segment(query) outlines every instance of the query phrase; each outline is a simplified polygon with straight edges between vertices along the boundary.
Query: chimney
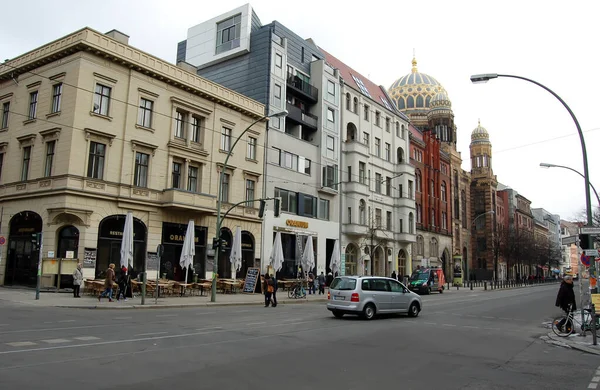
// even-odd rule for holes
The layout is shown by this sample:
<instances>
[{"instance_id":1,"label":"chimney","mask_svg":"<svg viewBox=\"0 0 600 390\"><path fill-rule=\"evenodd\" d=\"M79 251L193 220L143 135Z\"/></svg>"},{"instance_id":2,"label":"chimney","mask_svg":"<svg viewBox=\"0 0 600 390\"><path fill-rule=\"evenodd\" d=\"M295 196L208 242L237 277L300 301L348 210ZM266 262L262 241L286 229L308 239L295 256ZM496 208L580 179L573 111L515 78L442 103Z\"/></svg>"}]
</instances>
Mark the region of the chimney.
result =
<instances>
[{"instance_id":1,"label":"chimney","mask_svg":"<svg viewBox=\"0 0 600 390\"><path fill-rule=\"evenodd\" d=\"M115 40L126 45L130 44L129 43L129 36L115 29L114 29L104 34L109 37L110 37Z\"/></svg>"},{"instance_id":2,"label":"chimney","mask_svg":"<svg viewBox=\"0 0 600 390\"><path fill-rule=\"evenodd\" d=\"M195 74L197 74L197 68L191 64L184 61L180 61L176 63L176 66L188 72Z\"/></svg>"}]
</instances>

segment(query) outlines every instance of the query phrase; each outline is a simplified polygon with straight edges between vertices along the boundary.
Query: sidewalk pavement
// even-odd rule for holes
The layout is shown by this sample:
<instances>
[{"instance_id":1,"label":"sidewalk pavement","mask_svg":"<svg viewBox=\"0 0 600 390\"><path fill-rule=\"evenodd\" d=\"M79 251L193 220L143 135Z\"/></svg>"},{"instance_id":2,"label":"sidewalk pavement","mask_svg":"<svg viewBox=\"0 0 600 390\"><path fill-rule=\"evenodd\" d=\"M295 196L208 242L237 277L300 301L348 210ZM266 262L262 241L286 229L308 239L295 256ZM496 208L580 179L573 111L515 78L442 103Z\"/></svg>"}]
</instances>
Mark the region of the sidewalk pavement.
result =
<instances>
[{"instance_id":1,"label":"sidewalk pavement","mask_svg":"<svg viewBox=\"0 0 600 390\"><path fill-rule=\"evenodd\" d=\"M598 345L593 345L593 337L591 333L587 332L585 336L582 336L578 333L574 333L567 337L560 337L553 333L555 332L549 332L546 336L542 336L542 339L549 343L562 347L575 349L584 352L595 355L600 355L600 337L598 337Z\"/></svg>"},{"instance_id":2,"label":"sidewalk pavement","mask_svg":"<svg viewBox=\"0 0 600 390\"><path fill-rule=\"evenodd\" d=\"M156 302L154 297L145 297L145 305L141 305L141 297L130 298L126 301L116 301L110 302L104 297L100 303L96 296L84 295L80 298L74 298L70 290L55 292L40 291L40 299L35 301L35 289L15 287L0 287L0 302L5 302L17 305L36 307L52 307L90 309L156 309L194 307L227 306L238 305L264 305L264 296L260 294L217 294L215 302L211 302L210 296L161 297ZM311 294L303 299L289 299L287 291L278 290L278 304L326 303L327 299L327 288L325 295ZM482 287L475 287L471 290L464 287L457 288L452 286L441 295L458 296L477 293L490 292L519 288L530 288L538 285L492 290L488 287L487 291ZM438 293L433 293L432 300L434 296ZM547 284L539 284L542 286Z\"/></svg>"}]
</instances>

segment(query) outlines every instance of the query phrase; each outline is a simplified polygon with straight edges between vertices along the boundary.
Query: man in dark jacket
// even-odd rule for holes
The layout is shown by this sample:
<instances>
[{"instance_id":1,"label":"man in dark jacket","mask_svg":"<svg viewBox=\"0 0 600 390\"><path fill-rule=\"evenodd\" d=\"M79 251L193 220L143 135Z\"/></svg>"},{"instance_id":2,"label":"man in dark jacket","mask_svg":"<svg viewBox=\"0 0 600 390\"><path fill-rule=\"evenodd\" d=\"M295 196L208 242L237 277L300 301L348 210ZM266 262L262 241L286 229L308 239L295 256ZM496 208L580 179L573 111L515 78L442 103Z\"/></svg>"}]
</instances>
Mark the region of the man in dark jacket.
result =
<instances>
[{"instance_id":1,"label":"man in dark jacket","mask_svg":"<svg viewBox=\"0 0 600 390\"><path fill-rule=\"evenodd\" d=\"M271 275L271 277L273 283L272 302L272 307L276 307L277 305L277 300L276 293L278 289L278 284L276 276L276 274Z\"/></svg>"},{"instance_id":2,"label":"man in dark jacket","mask_svg":"<svg viewBox=\"0 0 600 390\"><path fill-rule=\"evenodd\" d=\"M566 275L563 279L563 281L560 286L559 292L558 292L555 305L560 308L568 314L570 310L574 312L577 308L575 296L573 289L573 279L571 275ZM565 321L561 321L559 324L559 329L564 325ZM567 325L568 327L572 326L570 319Z\"/></svg>"}]
</instances>

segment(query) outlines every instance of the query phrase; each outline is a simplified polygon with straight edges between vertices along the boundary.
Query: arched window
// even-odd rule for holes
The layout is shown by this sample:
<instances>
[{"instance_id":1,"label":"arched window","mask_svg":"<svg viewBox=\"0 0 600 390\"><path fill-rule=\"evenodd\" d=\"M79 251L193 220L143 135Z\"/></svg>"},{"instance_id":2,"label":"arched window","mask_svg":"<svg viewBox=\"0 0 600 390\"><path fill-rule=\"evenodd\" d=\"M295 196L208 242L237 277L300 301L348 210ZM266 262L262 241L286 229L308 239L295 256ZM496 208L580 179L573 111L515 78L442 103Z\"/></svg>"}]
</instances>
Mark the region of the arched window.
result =
<instances>
[{"instance_id":1,"label":"arched window","mask_svg":"<svg viewBox=\"0 0 600 390\"><path fill-rule=\"evenodd\" d=\"M422 221L422 206L419 204L417 204L416 207L417 219L417 223L421 223Z\"/></svg>"},{"instance_id":2,"label":"arched window","mask_svg":"<svg viewBox=\"0 0 600 390\"><path fill-rule=\"evenodd\" d=\"M357 141L357 137L358 133L356 126L351 122L347 124L347 141L351 142L356 141Z\"/></svg>"},{"instance_id":3,"label":"arched window","mask_svg":"<svg viewBox=\"0 0 600 390\"><path fill-rule=\"evenodd\" d=\"M435 209L433 208L431 209L430 222L431 226L436 226L435 223Z\"/></svg>"},{"instance_id":4,"label":"arched window","mask_svg":"<svg viewBox=\"0 0 600 390\"><path fill-rule=\"evenodd\" d=\"M407 108L414 108L414 98L411 96L409 96L407 100Z\"/></svg>"},{"instance_id":5,"label":"arched window","mask_svg":"<svg viewBox=\"0 0 600 390\"><path fill-rule=\"evenodd\" d=\"M439 251L438 242L436 238L432 238L430 242L430 257L438 257Z\"/></svg>"},{"instance_id":6,"label":"arched window","mask_svg":"<svg viewBox=\"0 0 600 390\"><path fill-rule=\"evenodd\" d=\"M356 114L358 114L358 98L356 97L354 97L353 102L353 112Z\"/></svg>"},{"instance_id":7,"label":"arched window","mask_svg":"<svg viewBox=\"0 0 600 390\"><path fill-rule=\"evenodd\" d=\"M446 182L444 181L442 181L441 188L441 200L445 202L447 202L447 191Z\"/></svg>"},{"instance_id":8,"label":"arched window","mask_svg":"<svg viewBox=\"0 0 600 390\"><path fill-rule=\"evenodd\" d=\"M405 106L405 102L403 98L398 98L397 103L398 110L399 109L403 109L407 108Z\"/></svg>"},{"instance_id":9,"label":"arched window","mask_svg":"<svg viewBox=\"0 0 600 390\"><path fill-rule=\"evenodd\" d=\"M424 255L424 240L423 236L420 235L416 237L416 255Z\"/></svg>"},{"instance_id":10,"label":"arched window","mask_svg":"<svg viewBox=\"0 0 600 390\"><path fill-rule=\"evenodd\" d=\"M421 174L421 172L420 170L416 170L415 175L416 187L416 191L421 192L422 192Z\"/></svg>"},{"instance_id":11,"label":"arched window","mask_svg":"<svg viewBox=\"0 0 600 390\"><path fill-rule=\"evenodd\" d=\"M398 147L397 150L397 163L399 164L404 163L404 152L402 148L400 147Z\"/></svg>"},{"instance_id":12,"label":"arched window","mask_svg":"<svg viewBox=\"0 0 600 390\"><path fill-rule=\"evenodd\" d=\"M431 96L427 96L426 98L425 107L429 107L430 105Z\"/></svg>"},{"instance_id":13,"label":"arched window","mask_svg":"<svg viewBox=\"0 0 600 390\"><path fill-rule=\"evenodd\" d=\"M464 190L462 190L461 193L461 200L460 198L461 206L461 216L463 228L469 228L467 224L467 207L466 194Z\"/></svg>"},{"instance_id":14,"label":"arched window","mask_svg":"<svg viewBox=\"0 0 600 390\"><path fill-rule=\"evenodd\" d=\"M396 122L395 127L396 131L396 135L397 137L401 137L400 129L400 125L399 122Z\"/></svg>"},{"instance_id":15,"label":"arched window","mask_svg":"<svg viewBox=\"0 0 600 390\"><path fill-rule=\"evenodd\" d=\"M346 109L349 110L351 109L351 97L350 93L346 93Z\"/></svg>"},{"instance_id":16,"label":"arched window","mask_svg":"<svg viewBox=\"0 0 600 390\"><path fill-rule=\"evenodd\" d=\"M412 212L410 213L409 214L409 232L410 234L414 234L414 216Z\"/></svg>"},{"instance_id":17,"label":"arched window","mask_svg":"<svg viewBox=\"0 0 600 390\"><path fill-rule=\"evenodd\" d=\"M405 127L403 124L401 127L401 138L403 138L404 140L405 136Z\"/></svg>"},{"instance_id":18,"label":"arched window","mask_svg":"<svg viewBox=\"0 0 600 390\"><path fill-rule=\"evenodd\" d=\"M366 225L366 203L362 198L359 203L359 224L362 225Z\"/></svg>"},{"instance_id":19,"label":"arched window","mask_svg":"<svg viewBox=\"0 0 600 390\"><path fill-rule=\"evenodd\" d=\"M424 102L423 97L424 96L421 95L417 96L416 104L417 108L424 108Z\"/></svg>"},{"instance_id":20,"label":"arched window","mask_svg":"<svg viewBox=\"0 0 600 390\"><path fill-rule=\"evenodd\" d=\"M72 226L64 226L60 231L58 237L58 243L57 258L66 258L67 252L73 252L74 259L78 257L79 231L76 227Z\"/></svg>"}]
</instances>

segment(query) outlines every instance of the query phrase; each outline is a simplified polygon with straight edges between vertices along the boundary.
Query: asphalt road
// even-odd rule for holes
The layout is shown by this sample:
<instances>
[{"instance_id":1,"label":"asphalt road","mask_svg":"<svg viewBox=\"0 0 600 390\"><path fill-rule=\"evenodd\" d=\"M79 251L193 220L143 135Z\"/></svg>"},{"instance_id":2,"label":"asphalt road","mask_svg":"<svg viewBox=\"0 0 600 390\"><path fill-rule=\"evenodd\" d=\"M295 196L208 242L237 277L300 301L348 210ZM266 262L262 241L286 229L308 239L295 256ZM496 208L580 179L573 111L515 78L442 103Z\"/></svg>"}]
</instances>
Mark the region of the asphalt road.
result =
<instances>
[{"instance_id":1,"label":"asphalt road","mask_svg":"<svg viewBox=\"0 0 600 390\"><path fill-rule=\"evenodd\" d=\"M546 344L538 338L549 331L541 326L558 312L553 305L558 285L532 288L475 293L452 297L448 294L424 296L424 310L418 318L390 317L367 322L351 317L336 319L320 304L279 305L275 308L248 306L157 310L114 310L46 309L11 306L0 303L0 389L60 389L64 388L149 390L154 389L302 389L331 388L358 389L388 387L408 389L586 389L600 363L599 357Z\"/></svg>"}]
</instances>

